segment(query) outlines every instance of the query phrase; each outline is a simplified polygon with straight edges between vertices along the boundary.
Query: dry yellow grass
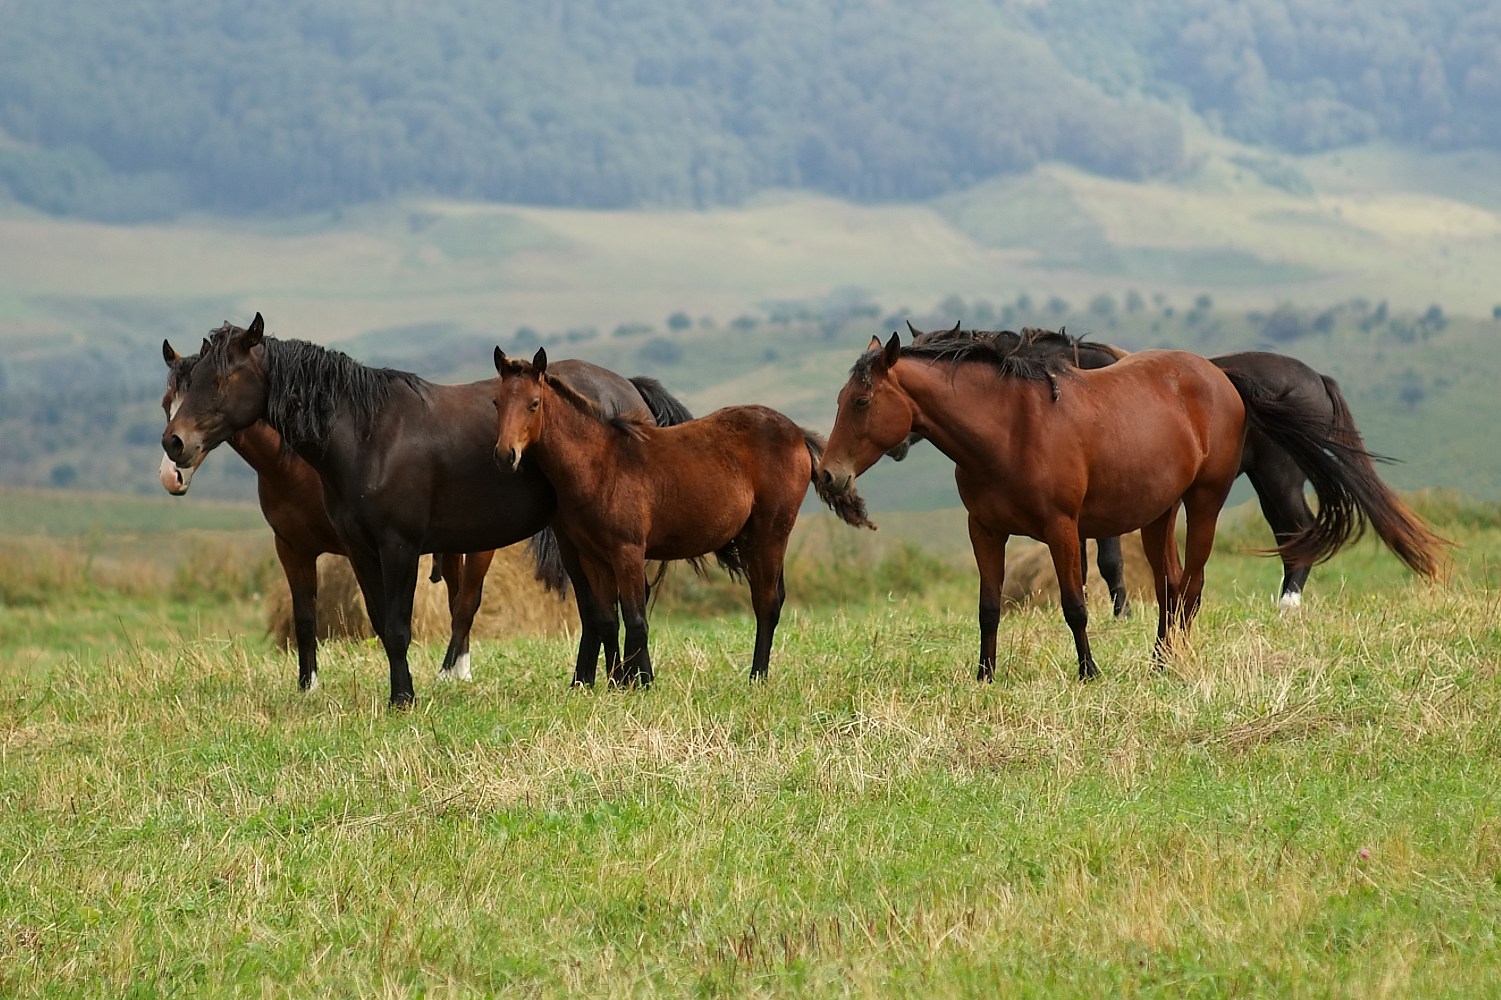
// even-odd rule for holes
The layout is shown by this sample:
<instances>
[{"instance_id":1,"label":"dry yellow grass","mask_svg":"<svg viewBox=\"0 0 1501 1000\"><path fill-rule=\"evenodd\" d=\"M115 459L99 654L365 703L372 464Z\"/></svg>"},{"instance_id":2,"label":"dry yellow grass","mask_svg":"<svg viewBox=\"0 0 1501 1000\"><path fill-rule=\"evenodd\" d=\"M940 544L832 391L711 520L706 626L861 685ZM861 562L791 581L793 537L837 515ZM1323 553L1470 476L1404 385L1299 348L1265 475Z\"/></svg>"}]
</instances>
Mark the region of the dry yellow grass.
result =
<instances>
[{"instance_id":1,"label":"dry yellow grass","mask_svg":"<svg viewBox=\"0 0 1501 1000\"><path fill-rule=\"evenodd\" d=\"M571 595L564 597L548 592L533 576L532 563L524 545L498 550L486 578L484 594L471 634L478 639L520 636L559 636L577 627L577 610ZM342 638L365 639L373 636L358 585L346 558L325 555L319 562L318 631L319 639ZM413 605L413 639L419 642L446 639L450 631L446 583L430 583L427 560L423 561ZM290 595L283 578L265 599L268 630L278 644L289 648L294 642Z\"/></svg>"}]
</instances>

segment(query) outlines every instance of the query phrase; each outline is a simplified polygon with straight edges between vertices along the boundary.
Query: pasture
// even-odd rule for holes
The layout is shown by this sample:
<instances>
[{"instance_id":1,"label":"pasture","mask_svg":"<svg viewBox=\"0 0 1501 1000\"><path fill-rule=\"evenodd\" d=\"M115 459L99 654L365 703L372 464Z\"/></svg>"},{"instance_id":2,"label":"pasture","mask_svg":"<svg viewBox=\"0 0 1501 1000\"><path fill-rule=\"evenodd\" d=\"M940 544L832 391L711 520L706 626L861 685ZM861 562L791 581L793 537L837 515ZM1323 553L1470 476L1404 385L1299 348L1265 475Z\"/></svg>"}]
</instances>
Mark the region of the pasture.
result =
<instances>
[{"instance_id":1,"label":"pasture","mask_svg":"<svg viewBox=\"0 0 1501 1000\"><path fill-rule=\"evenodd\" d=\"M473 685L434 686L440 643L415 650L416 707L388 712L384 655L368 643L328 643L317 692L297 693L295 660L263 637L257 556L222 557L241 535L201 535L193 559L174 537L155 535L155 573L99 577L100 558L52 586L50 570L15 549L0 646L0 993L8 996L333 995L636 995L1473 996L1501 979L1501 755L1498 604L1501 511L1440 495L1419 505L1460 548L1447 586L1417 583L1368 540L1315 571L1301 614L1275 613L1276 565L1243 552L1267 539L1245 508L1223 526L1193 644L1160 675L1149 672L1152 613L1112 622L1091 593L1099 681L1080 685L1067 632L1056 607L1006 615L995 684L975 684L974 582L950 515L887 517L869 545L924 539L923 575L880 572L904 549L869 558L803 531L789 563L789 598L765 685L746 684L753 628L743 595L717 615L713 582L653 613L658 682L648 691L568 691L569 638L478 642ZM192 567L216 561L233 585L205 594Z\"/></svg>"}]
</instances>

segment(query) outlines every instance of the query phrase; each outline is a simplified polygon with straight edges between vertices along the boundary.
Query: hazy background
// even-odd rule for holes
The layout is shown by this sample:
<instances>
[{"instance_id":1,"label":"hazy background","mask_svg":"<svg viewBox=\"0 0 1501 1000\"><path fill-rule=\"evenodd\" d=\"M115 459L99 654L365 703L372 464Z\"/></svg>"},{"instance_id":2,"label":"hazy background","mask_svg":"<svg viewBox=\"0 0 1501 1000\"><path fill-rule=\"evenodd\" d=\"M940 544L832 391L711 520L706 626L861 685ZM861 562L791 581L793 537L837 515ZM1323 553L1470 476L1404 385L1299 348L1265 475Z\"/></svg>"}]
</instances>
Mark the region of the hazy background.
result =
<instances>
[{"instance_id":1,"label":"hazy background","mask_svg":"<svg viewBox=\"0 0 1501 1000\"><path fill-rule=\"evenodd\" d=\"M337 344L363 360L406 367L442 381L486 377L491 346L558 352L660 377L698 408L764 401L826 431L845 370L868 339L904 323L1061 326L1133 348L1168 344L1206 352L1265 347L1299 355L1342 381L1375 448L1405 458L1392 480L1501 496L1489 429L1499 416L1493 343L1501 325L1501 9L1490 3L1423 0L866 3L581 2L549 4L172 0L0 1L0 483L154 492L164 336L188 351L211 326L263 312L275 334ZM871 474L872 502L917 509L955 503L945 464L932 455ZM226 454L195 480L195 494L250 497L248 473Z\"/></svg>"}]
</instances>

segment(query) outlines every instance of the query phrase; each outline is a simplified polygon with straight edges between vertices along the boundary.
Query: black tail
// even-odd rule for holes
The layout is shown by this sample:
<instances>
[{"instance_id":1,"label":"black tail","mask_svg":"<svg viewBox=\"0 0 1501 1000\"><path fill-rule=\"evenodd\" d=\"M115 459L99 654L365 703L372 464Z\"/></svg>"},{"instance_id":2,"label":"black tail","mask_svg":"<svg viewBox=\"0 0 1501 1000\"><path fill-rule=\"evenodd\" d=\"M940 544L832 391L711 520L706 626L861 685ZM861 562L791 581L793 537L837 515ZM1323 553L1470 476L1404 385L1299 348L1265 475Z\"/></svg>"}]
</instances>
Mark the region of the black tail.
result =
<instances>
[{"instance_id":1,"label":"black tail","mask_svg":"<svg viewBox=\"0 0 1501 1000\"><path fill-rule=\"evenodd\" d=\"M529 539L527 545L534 562L534 578L543 584L547 590L558 594L560 598L565 597L569 590L569 580L562 560L557 538L552 528L548 526Z\"/></svg>"},{"instance_id":2,"label":"black tail","mask_svg":"<svg viewBox=\"0 0 1501 1000\"><path fill-rule=\"evenodd\" d=\"M1312 526L1278 546L1277 552L1294 565L1308 566L1328 559L1348 542L1361 537L1369 523L1389 549L1414 571L1430 578L1439 574L1439 551L1449 543L1431 530L1376 474L1372 455L1366 448L1336 382L1324 376L1324 385L1335 413L1332 421L1311 414L1291 401L1286 393L1274 393L1266 383L1243 371L1225 372L1246 404L1247 420L1289 453L1312 485L1318 498L1318 511Z\"/></svg>"},{"instance_id":3,"label":"black tail","mask_svg":"<svg viewBox=\"0 0 1501 1000\"><path fill-rule=\"evenodd\" d=\"M825 439L814 432L802 428L803 437L811 460L810 480L819 498L837 514L845 523L858 527L865 527L875 531L877 526L868 519L864 501L853 487L843 494L835 494L827 490L819 481L817 469L826 445Z\"/></svg>"},{"instance_id":4,"label":"black tail","mask_svg":"<svg viewBox=\"0 0 1501 1000\"><path fill-rule=\"evenodd\" d=\"M658 380L644 376L638 376L628 379L636 388L659 426L672 426L692 420L693 416L684 404L666 390Z\"/></svg>"}]
</instances>

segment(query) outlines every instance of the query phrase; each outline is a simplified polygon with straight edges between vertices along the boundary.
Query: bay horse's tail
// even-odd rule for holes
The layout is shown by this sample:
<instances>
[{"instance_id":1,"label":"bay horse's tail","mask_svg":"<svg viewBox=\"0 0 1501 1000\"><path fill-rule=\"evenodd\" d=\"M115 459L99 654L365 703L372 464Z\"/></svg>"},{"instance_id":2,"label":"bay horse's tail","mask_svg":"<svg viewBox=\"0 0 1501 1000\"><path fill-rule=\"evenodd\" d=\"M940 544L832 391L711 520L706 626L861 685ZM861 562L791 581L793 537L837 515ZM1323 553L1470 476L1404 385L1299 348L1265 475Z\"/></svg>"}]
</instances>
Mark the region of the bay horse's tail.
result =
<instances>
[{"instance_id":1,"label":"bay horse's tail","mask_svg":"<svg viewBox=\"0 0 1501 1000\"><path fill-rule=\"evenodd\" d=\"M636 376L629 379L643 399L658 426L671 426L683 423L693 419L693 415L684 404L666 390L658 380L644 376Z\"/></svg>"},{"instance_id":2,"label":"bay horse's tail","mask_svg":"<svg viewBox=\"0 0 1501 1000\"><path fill-rule=\"evenodd\" d=\"M1322 379L1334 413L1332 420L1310 413L1246 372L1225 372L1245 403L1248 420L1291 455L1315 489L1319 508L1313 525L1281 544L1276 551L1295 565L1306 566L1327 560L1345 544L1361 536L1369 523L1383 542L1405 565L1423 576L1436 577L1440 570L1440 552L1449 542L1438 535L1380 479L1345 400L1336 383L1325 375Z\"/></svg>"},{"instance_id":3,"label":"bay horse's tail","mask_svg":"<svg viewBox=\"0 0 1501 1000\"><path fill-rule=\"evenodd\" d=\"M800 428L812 463L810 479L819 498L837 514L846 523L856 527L865 527L875 531L877 526L868 519L864 500L853 488L842 494L835 494L829 491L821 484L817 475L817 469L826 446L826 441L822 436L805 428Z\"/></svg>"}]
</instances>

